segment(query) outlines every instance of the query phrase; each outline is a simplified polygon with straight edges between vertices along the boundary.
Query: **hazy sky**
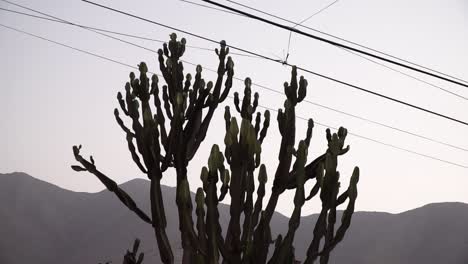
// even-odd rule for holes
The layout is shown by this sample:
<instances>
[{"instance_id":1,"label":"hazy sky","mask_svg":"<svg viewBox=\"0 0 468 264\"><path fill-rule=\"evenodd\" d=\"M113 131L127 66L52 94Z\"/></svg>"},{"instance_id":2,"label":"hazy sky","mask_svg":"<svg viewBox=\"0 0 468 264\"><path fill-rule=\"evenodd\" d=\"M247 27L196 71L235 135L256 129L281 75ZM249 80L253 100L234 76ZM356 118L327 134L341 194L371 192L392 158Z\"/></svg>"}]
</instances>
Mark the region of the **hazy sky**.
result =
<instances>
[{"instance_id":1,"label":"hazy sky","mask_svg":"<svg viewBox=\"0 0 468 264\"><path fill-rule=\"evenodd\" d=\"M103 189L102 185L92 174L72 172L70 165L75 164L71 147L76 144L83 144L83 154L94 156L98 168L119 183L143 176L133 163L128 152L124 135L114 120L113 109L117 107L116 94L124 89L130 69L0 27L0 71L2 76L0 115L0 173L24 171L38 178L71 190L93 192ZM307 21L307 25L468 80L468 1L464 0L390 0L341 0L324 12ZM451 165L394 149L349 135L347 141L352 150L340 160L339 169L345 187L355 164L361 169L357 210L399 212L433 202L450 201L468 202L468 169ZM334 47L304 37L293 35L288 62L467 121L468 102L359 58ZM99 0L104 4L203 35L270 56L282 56L288 41L287 31L241 17L199 7L179 1L143 0L139 1ZM308 100L465 148L468 148L468 127L433 116L353 90L347 87L300 72L309 80ZM79 28L7 13L0 11L0 23L106 56L135 66L141 61L146 61L152 71L157 71L156 57L153 53L111 40ZM468 166L468 153L377 126L303 102L298 108L297 114L331 126L345 126L351 132ZM45 0L13 0L18 3L81 24L165 40L173 31L94 7L81 1ZM290 68L260 59L234 56L236 77L251 77L253 82L281 91L283 82L290 79ZM258 0L241 2L296 21L302 20L333 1L276 1ZM223 106L213 120L207 139L190 166L189 177L193 191L200 186L200 167L205 165L212 143L222 144L224 132ZM267 164L270 184L276 167L279 137L275 115L273 115L268 138L263 146L263 161ZM213 52L188 48L184 59L211 68L216 68L217 58ZM308 159L316 157L326 149L325 128L316 125ZM285 97L254 87L260 94L260 103L275 108L280 108ZM417 77L468 97L468 89L418 74L405 71ZM287 193L279 204L278 211L290 214L293 193ZM178 33L180 37L186 37L189 45L212 48L217 45ZM304 210L306 214L319 211L319 202L307 203ZM155 50L162 45L153 42L127 39ZM302 138L306 128L305 122L298 120L298 136ZM165 176L164 183L170 185L176 184L172 171ZM236 81L232 92L243 90L242 83ZM24 11L1 1L0 7ZM214 76L205 70L205 80ZM193 68L186 64L186 70L193 73Z\"/></svg>"}]
</instances>

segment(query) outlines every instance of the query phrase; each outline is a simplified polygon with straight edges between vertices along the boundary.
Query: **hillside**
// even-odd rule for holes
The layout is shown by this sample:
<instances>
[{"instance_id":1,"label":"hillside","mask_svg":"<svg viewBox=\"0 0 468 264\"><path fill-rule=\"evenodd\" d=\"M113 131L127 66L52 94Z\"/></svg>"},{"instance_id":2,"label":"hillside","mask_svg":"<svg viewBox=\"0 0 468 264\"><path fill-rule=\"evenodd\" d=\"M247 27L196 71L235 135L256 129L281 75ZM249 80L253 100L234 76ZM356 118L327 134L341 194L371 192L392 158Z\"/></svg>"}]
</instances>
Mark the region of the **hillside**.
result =
<instances>
[{"instance_id":1,"label":"hillside","mask_svg":"<svg viewBox=\"0 0 468 264\"><path fill-rule=\"evenodd\" d=\"M80 193L69 191L36 179L24 173L0 174L0 216L2 224L0 228L0 264L41 263L64 263L77 264L110 261L120 264L122 254L130 247L134 238L139 237L142 241L143 250L147 252L144 263L159 263L155 241L151 228L119 203L112 194L106 191L95 193ZM372 264L409 263L413 264L424 263L468 264L468 205L460 203L440 203L429 205L399 214L368 212L359 212L355 213L351 227L346 237L333 253L330 263L353 263ZM148 192L149 186L147 180L137 179L120 185L134 197L140 207L149 212ZM312 215L303 218L295 243L298 259L302 259L310 240L316 216ZM175 188L163 186L167 214L169 219L177 219L177 210L173 203L175 199ZM180 258L180 246L177 220L168 220L168 234L176 251L176 258ZM285 230L288 219L279 213L273 217L272 230ZM228 205L220 205L222 224L226 227L229 214Z\"/></svg>"}]
</instances>

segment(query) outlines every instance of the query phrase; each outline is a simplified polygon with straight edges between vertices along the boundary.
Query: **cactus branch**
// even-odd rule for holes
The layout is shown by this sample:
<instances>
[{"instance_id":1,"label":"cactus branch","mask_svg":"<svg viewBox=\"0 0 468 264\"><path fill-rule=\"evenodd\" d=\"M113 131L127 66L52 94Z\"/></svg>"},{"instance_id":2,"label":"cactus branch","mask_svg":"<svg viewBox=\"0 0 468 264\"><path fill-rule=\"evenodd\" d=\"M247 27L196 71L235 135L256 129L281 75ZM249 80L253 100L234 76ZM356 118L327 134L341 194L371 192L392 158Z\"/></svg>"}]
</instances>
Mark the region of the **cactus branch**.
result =
<instances>
[{"instance_id":1,"label":"cactus branch","mask_svg":"<svg viewBox=\"0 0 468 264\"><path fill-rule=\"evenodd\" d=\"M107 189L115 194L119 199L128 209L132 211L146 223L152 224L151 218L139 208L131 197L117 185L117 183L112 180L98 170L95 165L83 158L80 154L80 148L76 146L73 146L73 152L75 159L84 167L77 171L82 171L85 170L93 174L105 185ZM76 166L71 167L76 171Z\"/></svg>"}]
</instances>

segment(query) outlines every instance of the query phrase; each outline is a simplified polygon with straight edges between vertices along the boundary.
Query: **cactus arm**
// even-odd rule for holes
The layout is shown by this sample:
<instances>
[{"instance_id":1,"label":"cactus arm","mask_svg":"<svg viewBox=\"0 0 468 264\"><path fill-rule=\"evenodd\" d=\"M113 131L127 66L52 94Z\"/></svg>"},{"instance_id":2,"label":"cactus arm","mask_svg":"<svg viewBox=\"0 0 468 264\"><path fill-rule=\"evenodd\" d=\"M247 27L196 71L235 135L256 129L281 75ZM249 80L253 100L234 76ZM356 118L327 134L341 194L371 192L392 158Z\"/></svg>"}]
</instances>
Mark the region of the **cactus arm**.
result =
<instances>
[{"instance_id":1,"label":"cactus arm","mask_svg":"<svg viewBox=\"0 0 468 264\"><path fill-rule=\"evenodd\" d=\"M348 190L337 198L340 184L339 179L339 173L336 169L338 156L342 155L349 150L349 146L344 147L344 143L347 133L346 129L340 127L337 133L332 135L329 129L327 129L327 135L328 147L325 160L325 169L326 173L321 181L322 189L320 195L322 202L322 210L315 226L313 239L308 249L305 264L313 263L320 255L320 264L328 263L331 250L342 240L346 231L349 227L352 215L354 211L354 205L357 195L357 184L359 177L359 172L358 167L354 170ZM341 224L336 233L334 227L336 220L336 208L339 204L344 202L348 197L350 201L347 208L343 213ZM325 238L323 249L319 251L320 239Z\"/></svg>"},{"instance_id":2,"label":"cactus arm","mask_svg":"<svg viewBox=\"0 0 468 264\"><path fill-rule=\"evenodd\" d=\"M252 224L252 216L254 207L253 200L253 192L255 191L253 171L249 170L246 174L246 189L246 197L245 202L243 208L244 217L244 221L242 231L241 244L243 248L247 244L248 239L251 234Z\"/></svg>"},{"instance_id":3,"label":"cactus arm","mask_svg":"<svg viewBox=\"0 0 468 264\"><path fill-rule=\"evenodd\" d=\"M207 231L205 221L205 217L204 202L205 198L203 190L203 188L199 188L197 189L196 198L196 203L197 207L196 208L197 220L198 242L200 246L201 249L205 252L207 252Z\"/></svg>"},{"instance_id":4,"label":"cactus arm","mask_svg":"<svg viewBox=\"0 0 468 264\"><path fill-rule=\"evenodd\" d=\"M255 120L255 134L257 138L260 131L261 114L260 112L259 112L257 112Z\"/></svg>"},{"instance_id":5,"label":"cactus arm","mask_svg":"<svg viewBox=\"0 0 468 264\"><path fill-rule=\"evenodd\" d=\"M220 194L218 200L219 202L222 201L228 192L229 188L230 177L229 174L229 170L225 170L225 172L223 176L222 183L223 183L221 187Z\"/></svg>"},{"instance_id":6,"label":"cactus arm","mask_svg":"<svg viewBox=\"0 0 468 264\"><path fill-rule=\"evenodd\" d=\"M125 133L133 138L137 137L136 136L130 129L126 127L122 119L120 118L118 109L116 107L114 110L114 115L118 124Z\"/></svg>"},{"instance_id":7,"label":"cactus arm","mask_svg":"<svg viewBox=\"0 0 468 264\"><path fill-rule=\"evenodd\" d=\"M242 183L244 175L243 169L239 166L231 166L232 176L230 188L229 192L231 197L230 216L231 216L226 234L225 244L224 244L229 254L233 256L232 263L240 263L240 238L241 232L240 223L240 219L242 211L242 206L243 202L242 195Z\"/></svg>"},{"instance_id":8,"label":"cactus arm","mask_svg":"<svg viewBox=\"0 0 468 264\"><path fill-rule=\"evenodd\" d=\"M196 108L196 107L200 102L199 100L202 95L201 91L203 91L204 87L204 81L201 77L202 68L201 65L197 65L196 68L195 80L193 84L193 90L190 92L189 90L189 105L186 111L186 116L189 121L190 121L194 112Z\"/></svg>"},{"instance_id":9,"label":"cactus arm","mask_svg":"<svg viewBox=\"0 0 468 264\"><path fill-rule=\"evenodd\" d=\"M227 78L225 82L225 87L222 93L219 98L218 102L220 103L224 101L227 97L231 88L232 88L232 84L234 73L234 63L230 56L229 58L228 56L225 68L227 73Z\"/></svg>"},{"instance_id":10,"label":"cactus arm","mask_svg":"<svg viewBox=\"0 0 468 264\"><path fill-rule=\"evenodd\" d=\"M309 119L308 122L308 126L305 139L304 138L305 143L307 146L308 147L310 145L310 141L312 137L312 133L314 126L314 124L313 119Z\"/></svg>"},{"instance_id":11,"label":"cactus arm","mask_svg":"<svg viewBox=\"0 0 468 264\"><path fill-rule=\"evenodd\" d=\"M252 104L252 112L255 112L258 106L259 96L259 95L256 91L254 94L254 100Z\"/></svg>"},{"instance_id":12,"label":"cactus arm","mask_svg":"<svg viewBox=\"0 0 468 264\"><path fill-rule=\"evenodd\" d=\"M226 146L232 153L230 166L232 171L232 180L230 188L231 203L230 212L231 217L226 236L225 245L228 251L233 257L232 261L235 263L241 263L241 254L250 234L252 220L251 218L253 210L253 193L255 189L253 178L253 171L255 168L255 162L254 157L259 164L259 157L261 149L260 144L256 138L255 129L252 125L250 120L243 118L240 130L239 140L237 137L238 132L236 119L232 117L230 128L226 133L226 139L225 137ZM244 212L244 217L243 232L241 232L241 225L240 221L242 212ZM243 108L246 109L245 104L245 99ZM249 96L247 91L245 96Z\"/></svg>"},{"instance_id":13,"label":"cactus arm","mask_svg":"<svg viewBox=\"0 0 468 264\"><path fill-rule=\"evenodd\" d=\"M251 103L251 80L250 78L246 78L244 82L245 86L244 91L244 96L242 101L241 112L241 117L250 121L252 120L252 115L253 111Z\"/></svg>"},{"instance_id":14,"label":"cactus arm","mask_svg":"<svg viewBox=\"0 0 468 264\"><path fill-rule=\"evenodd\" d=\"M170 83L171 81L171 77L168 69L165 65L165 61L163 56L163 50L159 49L158 52L158 58L160 70L166 83ZM167 50L167 46L163 46L165 47L163 48ZM165 55L167 56L167 54L164 54ZM165 43L164 45L166 45Z\"/></svg>"},{"instance_id":15,"label":"cactus arm","mask_svg":"<svg viewBox=\"0 0 468 264\"><path fill-rule=\"evenodd\" d=\"M259 225L256 230L257 241L255 242L255 258L257 262L262 263L266 262L266 258L268 253L269 241L265 237L269 231L269 226L280 195L285 190L290 172L289 173L292 161L293 148L295 141L295 107L297 103L297 97L296 93L297 87L297 71L296 67L293 67L291 75L291 84L285 83L284 87L287 98L284 105L284 112L280 109L277 117L279 130L282 137L280 147L278 158L279 162L275 174L273 182L272 193L267 204L264 215L261 220L265 222Z\"/></svg>"},{"instance_id":16,"label":"cactus arm","mask_svg":"<svg viewBox=\"0 0 468 264\"><path fill-rule=\"evenodd\" d=\"M236 109L238 113L241 113L240 103L239 96L238 92L234 92L234 104Z\"/></svg>"},{"instance_id":17,"label":"cactus arm","mask_svg":"<svg viewBox=\"0 0 468 264\"><path fill-rule=\"evenodd\" d=\"M225 62L226 56L229 52L229 48L226 47L226 43L224 40L220 42L220 49L215 49L216 53L218 56L220 63L219 61L217 72L217 79L215 85L214 84L213 96L217 102L218 103L220 98L221 92L221 88L223 81L226 68ZM232 81L231 84L232 86Z\"/></svg>"},{"instance_id":18,"label":"cactus arm","mask_svg":"<svg viewBox=\"0 0 468 264\"><path fill-rule=\"evenodd\" d=\"M340 205L344 203L349 196L348 191L347 189L346 191L341 194L337 199L337 205Z\"/></svg>"},{"instance_id":19,"label":"cactus arm","mask_svg":"<svg viewBox=\"0 0 468 264\"><path fill-rule=\"evenodd\" d=\"M166 217L164 207L163 200L160 183L160 179L152 179L151 182L150 193L151 207L153 219L153 227L157 241L158 247L160 254L161 261L164 263L174 263L174 258L169 240L165 230L167 226Z\"/></svg>"},{"instance_id":20,"label":"cactus arm","mask_svg":"<svg viewBox=\"0 0 468 264\"><path fill-rule=\"evenodd\" d=\"M265 185L267 181L267 174L265 164L261 164L258 176L259 185L257 189L257 197L251 218L250 224L247 229L247 231L244 227L244 233L246 233L245 238L243 238L244 242L243 252L242 263L252 263L253 249L254 248L253 243L254 243L253 238L253 232L259 221L260 214L262 209L263 199L265 195Z\"/></svg>"},{"instance_id":21,"label":"cactus arm","mask_svg":"<svg viewBox=\"0 0 468 264\"><path fill-rule=\"evenodd\" d=\"M84 167L74 166L71 167L76 171L87 171L95 175L106 187L109 191L113 192L126 207L130 210L137 214L137 216L147 223L152 224L151 218L139 208L131 197L123 190L117 185L117 183L112 180L97 169L93 161L92 163L83 158L80 154L80 147L73 146L73 152L75 159Z\"/></svg>"},{"instance_id":22,"label":"cactus arm","mask_svg":"<svg viewBox=\"0 0 468 264\"><path fill-rule=\"evenodd\" d=\"M208 249L208 263L219 263L219 237L220 233L218 205L218 197L216 184L218 180L218 171L224 171L223 161L223 157L217 145L213 145L208 162L208 168L204 167L202 169L202 175L203 187L206 194L205 203L207 207L207 221L206 219L207 227Z\"/></svg>"},{"instance_id":23,"label":"cactus arm","mask_svg":"<svg viewBox=\"0 0 468 264\"><path fill-rule=\"evenodd\" d=\"M294 208L293 212L289 221L289 226L288 231L281 245L278 250L276 258L272 258L272 263L276 263L281 264L286 262L293 252L292 251L292 247L296 231L300 224L301 209L305 202L304 188L305 178L305 166L307 158L307 149L308 147L306 141L301 141L299 144L297 156L296 166L297 170L297 178L296 176L297 185L294 200Z\"/></svg>"},{"instance_id":24,"label":"cactus arm","mask_svg":"<svg viewBox=\"0 0 468 264\"><path fill-rule=\"evenodd\" d=\"M307 250L306 261L305 259L304 264L313 264L317 257L319 252L320 241L323 236L324 236L326 231L325 229L327 210L324 206L322 209L320 213L313 231L313 238Z\"/></svg>"},{"instance_id":25,"label":"cactus arm","mask_svg":"<svg viewBox=\"0 0 468 264\"><path fill-rule=\"evenodd\" d=\"M173 114L171 110L171 107L170 98L168 94L168 89L166 85L163 85L163 98L164 104L163 102L164 108L167 116L171 121L173 118Z\"/></svg>"},{"instance_id":26,"label":"cactus arm","mask_svg":"<svg viewBox=\"0 0 468 264\"><path fill-rule=\"evenodd\" d=\"M161 102L159 96L158 78L157 75L153 75L152 78L152 85L151 83L152 88L150 93L153 95L154 103L154 104L156 108L156 117L155 119L159 126L161 139L161 143L166 151L168 147L168 138L166 129L165 124L165 117L163 113L163 111L161 107Z\"/></svg>"},{"instance_id":27,"label":"cactus arm","mask_svg":"<svg viewBox=\"0 0 468 264\"><path fill-rule=\"evenodd\" d=\"M210 97L208 97L208 111L200 125L199 129L195 130L197 135L194 138L194 142L192 146L188 151L188 160L191 160L205 138L210 123L216 109L219 103L224 99L220 97L220 91L222 82L226 68L228 74L226 83L223 95L228 93L232 85L233 71L233 64L231 58L228 58L228 62L225 66L225 57L228 53L228 49L224 41L221 41L221 49L219 53L218 77L212 93L212 100L209 100Z\"/></svg>"},{"instance_id":28,"label":"cactus arm","mask_svg":"<svg viewBox=\"0 0 468 264\"><path fill-rule=\"evenodd\" d=\"M335 248L338 243L342 241L347 230L351 224L352 215L354 211L356 198L357 198L357 184L359 180L359 168L355 166L353 173L350 180L350 184L347 191L345 192L349 194L349 201L347 207L344 211L342 216L341 223L332 242L320 252L320 256L328 255Z\"/></svg>"},{"instance_id":29,"label":"cactus arm","mask_svg":"<svg viewBox=\"0 0 468 264\"><path fill-rule=\"evenodd\" d=\"M260 213L262 209L263 200L265 195L265 187L267 180L267 175L266 168L264 164L263 163L260 167L259 175L258 176L259 186L257 189L257 199L255 203L253 216L251 217L253 218L252 227L253 227L257 226L259 219Z\"/></svg>"},{"instance_id":30,"label":"cactus arm","mask_svg":"<svg viewBox=\"0 0 468 264\"><path fill-rule=\"evenodd\" d=\"M311 199L319 192L320 188L320 180L319 182L318 178L315 184L311 190L309 194L305 200L308 201Z\"/></svg>"},{"instance_id":31,"label":"cactus arm","mask_svg":"<svg viewBox=\"0 0 468 264\"><path fill-rule=\"evenodd\" d=\"M261 143L263 143L263 141L267 134L268 129L270 122L270 113L267 109L264 113L264 121L263 126L260 132L259 141Z\"/></svg>"},{"instance_id":32,"label":"cactus arm","mask_svg":"<svg viewBox=\"0 0 468 264\"><path fill-rule=\"evenodd\" d=\"M297 101L298 103L302 102L305 98L306 96L307 86L308 84L306 78L305 80L303 76L300 77L298 92L298 96Z\"/></svg>"},{"instance_id":33,"label":"cactus arm","mask_svg":"<svg viewBox=\"0 0 468 264\"><path fill-rule=\"evenodd\" d=\"M129 116L129 113L126 107L125 102L123 99L121 92L118 92L117 97L117 99L121 108L125 115Z\"/></svg>"},{"instance_id":34,"label":"cactus arm","mask_svg":"<svg viewBox=\"0 0 468 264\"><path fill-rule=\"evenodd\" d=\"M137 259L137 255L140 242L140 240L139 239L135 239L132 252L127 250L127 252L124 256L123 264L141 264L143 261L144 257L144 253L140 253Z\"/></svg>"},{"instance_id":35,"label":"cactus arm","mask_svg":"<svg viewBox=\"0 0 468 264\"><path fill-rule=\"evenodd\" d=\"M133 160L138 167L142 172L146 174L147 173L147 169L143 166L137 153L135 147L133 143L133 138L136 138L136 135L129 130L124 124L120 117L119 118L119 113L117 109L114 110L114 115L117 121L117 122L126 133L126 138L128 146L128 148L131 154Z\"/></svg>"}]
</instances>

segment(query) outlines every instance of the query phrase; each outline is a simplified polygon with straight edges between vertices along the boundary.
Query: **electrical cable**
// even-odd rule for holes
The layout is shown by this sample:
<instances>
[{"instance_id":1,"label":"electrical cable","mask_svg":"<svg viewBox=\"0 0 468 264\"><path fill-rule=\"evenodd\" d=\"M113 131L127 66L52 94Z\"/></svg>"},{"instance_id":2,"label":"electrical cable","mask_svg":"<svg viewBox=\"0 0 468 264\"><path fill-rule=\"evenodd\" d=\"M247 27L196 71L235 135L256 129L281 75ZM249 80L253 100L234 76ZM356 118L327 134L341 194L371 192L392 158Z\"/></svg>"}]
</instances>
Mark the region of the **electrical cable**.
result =
<instances>
[{"instance_id":1,"label":"electrical cable","mask_svg":"<svg viewBox=\"0 0 468 264\"><path fill-rule=\"evenodd\" d=\"M98 54L84 50L65 44L31 33L12 27L5 25L0 23L0 26L5 28L43 40L66 48L99 58L104 60L135 69L139 68L130 65ZM372 142L385 146L410 153L427 158L448 164L463 168L468 168L468 166L453 162L428 155L411 150L400 147L378 140L368 137L360 135L356 133L347 133L350 135ZM338 129L316 121L313 122L316 124L327 128ZM277 110L267 106L260 105L258 106L272 111L277 112ZM307 120L309 119L299 116L295 116L299 119L303 120Z\"/></svg>"},{"instance_id":2,"label":"electrical cable","mask_svg":"<svg viewBox=\"0 0 468 264\"><path fill-rule=\"evenodd\" d=\"M336 46L344 48L371 57L402 67L406 68L410 70L424 74L455 84L468 88L468 84L463 83L443 76L420 69L377 55L346 45L339 43L335 41L331 40L302 31L295 28L284 25L261 17L239 10L235 8L224 5L210 0L200 0L225 9L231 11L236 12L245 16L249 18L263 22L286 30L295 32L296 33L310 38ZM81 1L90 2L85 0Z\"/></svg>"},{"instance_id":3,"label":"electrical cable","mask_svg":"<svg viewBox=\"0 0 468 264\"><path fill-rule=\"evenodd\" d=\"M348 53L359 57L380 66L422 83L426 84L435 88L464 100L468 101L468 98L462 95L456 93L424 80L399 70L395 69L384 64L344 48L336 47ZM320 10L319 11L298 23L285 19L280 19L290 23L295 23L294 27L299 26L304 27L309 29L341 40L373 51L393 58L398 59L417 66L430 70L430 69L420 65L409 62L404 60L382 52L373 49L341 38L315 29L304 26L301 24L320 12ZM226 1L234 3L256 11L261 12L270 16L276 17L276 16L238 3L233 1L226 0ZM287 53L286 57L283 61L287 61L289 54L292 32L290 31L288 39ZM337 2L337 0L326 7L321 9L323 10ZM208 8L208 6L204 5L200 5L200 6ZM447 75L452 78L456 79L457 78ZM440 74L446 75L445 74L438 72ZM219 8L214 10L220 10ZM436 72L438 71L432 70Z\"/></svg>"},{"instance_id":4,"label":"electrical cable","mask_svg":"<svg viewBox=\"0 0 468 264\"><path fill-rule=\"evenodd\" d=\"M337 79L326 75L315 72L299 66L295 66L300 70L331 81L342 84L343 85L366 93L392 101L395 103L401 104L442 118L446 119L468 126L467 122L427 109L398 99L393 98L389 96L360 87ZM82 0L82 1L102 8L150 23L171 29L188 35L214 43L218 43L217 41L185 30L183 30L170 26L148 19L103 5L86 0ZM231 45L226 45L231 48L250 54L258 56L290 67L294 67L294 65L263 55L241 48Z\"/></svg>"},{"instance_id":5,"label":"electrical cable","mask_svg":"<svg viewBox=\"0 0 468 264\"><path fill-rule=\"evenodd\" d=\"M167 42L162 40L146 37L140 36L132 34L119 32L115 31L98 28L75 23L44 13L40 11L36 10L18 4L10 3L17 6L28 10L34 12L47 16L48 17L39 16L18 11L4 8L0 8L0 10L21 15L49 21L52 22L75 26L88 30L93 31L98 31L127 37L144 40L160 43L164 43ZM196 46L186 45L186 47L194 49L203 50L213 52L214 49ZM236 53L234 52L235 55L248 57L253 58L258 58L258 56L254 56L246 54ZM121 39L117 39L114 37L104 34L100 34L102 35L123 42L127 42ZM0 0L1 1L5 0Z\"/></svg>"},{"instance_id":6,"label":"electrical cable","mask_svg":"<svg viewBox=\"0 0 468 264\"><path fill-rule=\"evenodd\" d=\"M317 103L313 102L309 100L304 100L306 103L332 111L338 113L352 117L363 121L377 125L403 133L413 136L449 147L468 152L468 149L460 147L447 143L421 135L405 130L392 126L387 125L377 121L373 121L373 120L352 114L330 107ZM130 42L121 40L125 43L157 54L157 51L152 49L147 48ZM266 90L282 95L280 91L267 87L263 85L253 83L253 85ZM185 60L181 60L181 61L190 65L197 66L197 64ZM234 76L234 79L243 83L243 79ZM209 71L217 73L217 71L209 68L204 68ZM61 22L63 21L57 20L52 20ZM39 18L44 18L42 17L36 17ZM49 14L41 13L47 15Z\"/></svg>"},{"instance_id":7,"label":"electrical cable","mask_svg":"<svg viewBox=\"0 0 468 264\"><path fill-rule=\"evenodd\" d=\"M390 54L385 52L383 52L365 45L352 41L346 39L326 32L301 24L300 27L328 36L347 43L369 50L394 59L399 60L412 65L440 74L445 76L468 84L468 81L451 75L446 74L440 71L429 68L419 64ZM282 21L287 22L292 24L296 24L298 23L284 18L264 11L232 0L224 0L226 1L260 13L273 17Z\"/></svg>"}]
</instances>

